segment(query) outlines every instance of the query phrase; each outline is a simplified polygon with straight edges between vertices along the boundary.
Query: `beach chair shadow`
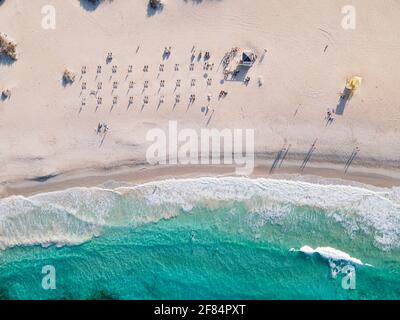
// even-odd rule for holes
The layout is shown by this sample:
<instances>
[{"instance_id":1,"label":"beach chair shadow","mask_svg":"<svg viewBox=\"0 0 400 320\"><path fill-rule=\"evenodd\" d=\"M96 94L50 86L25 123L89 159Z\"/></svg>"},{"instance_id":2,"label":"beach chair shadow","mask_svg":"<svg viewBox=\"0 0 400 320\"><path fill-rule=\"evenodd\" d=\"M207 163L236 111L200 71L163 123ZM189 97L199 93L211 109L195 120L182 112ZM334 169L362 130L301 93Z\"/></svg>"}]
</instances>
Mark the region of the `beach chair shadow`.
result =
<instances>
[{"instance_id":1,"label":"beach chair shadow","mask_svg":"<svg viewBox=\"0 0 400 320\"><path fill-rule=\"evenodd\" d=\"M338 104L336 107L335 114L338 115L343 115L347 104L351 98L351 90L347 88L345 88L342 95L340 96Z\"/></svg>"},{"instance_id":2,"label":"beach chair shadow","mask_svg":"<svg viewBox=\"0 0 400 320\"><path fill-rule=\"evenodd\" d=\"M162 57L163 60L168 60L170 56L170 52L168 52L164 51ZM157 78L158 78L160 74L158 74Z\"/></svg>"}]
</instances>

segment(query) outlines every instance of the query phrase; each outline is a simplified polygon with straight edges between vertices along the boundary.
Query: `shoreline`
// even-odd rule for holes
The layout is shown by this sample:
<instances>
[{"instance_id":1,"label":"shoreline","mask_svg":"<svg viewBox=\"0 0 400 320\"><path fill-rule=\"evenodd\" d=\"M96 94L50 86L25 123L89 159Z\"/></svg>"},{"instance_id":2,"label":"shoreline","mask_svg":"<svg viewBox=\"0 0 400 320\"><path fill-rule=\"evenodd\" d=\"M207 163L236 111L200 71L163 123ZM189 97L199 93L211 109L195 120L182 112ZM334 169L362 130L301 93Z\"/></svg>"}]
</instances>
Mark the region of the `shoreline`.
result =
<instances>
[{"instance_id":1,"label":"shoreline","mask_svg":"<svg viewBox=\"0 0 400 320\"><path fill-rule=\"evenodd\" d=\"M220 1L203 1L195 6L183 1L169 1L164 10L154 15L148 15L148 1L117 1L88 10L78 1L53 0L57 13L57 27L50 32L39 23L42 4L37 1L4 1L0 11L0 30L14 39L18 46L18 62L1 66L0 88L11 89L11 97L0 102L0 197L16 194L26 195L78 186L95 186L111 180L138 183L173 177L234 175L234 166L176 166L156 167L146 164L145 155L151 146L147 136L151 130L162 131L168 139L175 140L170 122L176 122L179 134L188 128L197 135L204 129L254 130L253 149L257 165L252 177L279 177L302 178L311 175L386 187L400 185L400 114L397 79L399 39L392 31L399 23L400 7L393 3L378 10L373 0L361 1L356 31L342 28L342 1L302 1L295 5L290 1L255 1L253 6L244 5L242 0ZM223 63L233 48L258 56L250 68L235 68L239 73L233 78L223 71L233 71ZM363 84L344 106L343 91L348 79L354 76L362 76ZM270 175L270 169L278 151L289 150L281 168ZM74 83L64 86L61 77L66 69L77 75ZM350 170L346 176L343 172L346 163L354 155ZM303 172L299 168L306 157L312 158ZM99 124L107 126L106 132L98 132ZM220 92L230 93L220 98Z\"/></svg>"},{"instance_id":2,"label":"shoreline","mask_svg":"<svg viewBox=\"0 0 400 320\"><path fill-rule=\"evenodd\" d=\"M30 196L36 194L63 190L76 187L95 187L100 186L112 188L126 184L130 186L143 184L149 182L171 179L178 179L208 177L239 176L235 174L236 167L232 165L153 165L138 162L134 163L122 162L106 167L82 168L41 177L22 179L0 183L0 199L12 196ZM332 162L316 161L312 163L301 172L299 168L299 162L294 160L287 160L284 168L277 168L270 174L271 165L267 159L256 160L254 171L248 178L264 178L307 181L314 183L324 183L369 187L388 188L400 186L400 171L394 169L380 168L376 166L354 165L345 175L342 164Z\"/></svg>"}]
</instances>

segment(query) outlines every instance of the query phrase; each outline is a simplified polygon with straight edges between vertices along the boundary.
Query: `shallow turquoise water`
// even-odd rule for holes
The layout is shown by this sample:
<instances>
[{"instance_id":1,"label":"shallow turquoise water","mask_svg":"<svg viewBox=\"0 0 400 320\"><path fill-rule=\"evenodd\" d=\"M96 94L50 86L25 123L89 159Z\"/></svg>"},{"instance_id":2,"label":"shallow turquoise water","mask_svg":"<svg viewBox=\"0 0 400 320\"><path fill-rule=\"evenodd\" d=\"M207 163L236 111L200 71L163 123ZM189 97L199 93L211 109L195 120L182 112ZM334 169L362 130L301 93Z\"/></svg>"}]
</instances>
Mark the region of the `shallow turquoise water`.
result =
<instances>
[{"instance_id":1,"label":"shallow turquoise water","mask_svg":"<svg viewBox=\"0 0 400 320\"><path fill-rule=\"evenodd\" d=\"M179 209L174 216L137 225L101 225L101 235L76 245L58 246L21 245L3 250L0 254L0 297L7 299L98 299L106 298L121 299L400 299L400 252L398 247L381 249L366 228L349 233L342 221L326 214L325 209L301 205L276 208L280 218L270 219L274 212L260 210L249 209L245 201L197 204L191 208ZM299 248L303 246L336 248L373 266L355 265L356 275L355 290L342 289L341 281L344 275L340 274L334 279L327 259L318 254L307 255L302 252L291 252L289 248ZM43 265L54 265L56 272L56 290L44 290L41 285L43 276L41 272Z\"/></svg>"}]
</instances>

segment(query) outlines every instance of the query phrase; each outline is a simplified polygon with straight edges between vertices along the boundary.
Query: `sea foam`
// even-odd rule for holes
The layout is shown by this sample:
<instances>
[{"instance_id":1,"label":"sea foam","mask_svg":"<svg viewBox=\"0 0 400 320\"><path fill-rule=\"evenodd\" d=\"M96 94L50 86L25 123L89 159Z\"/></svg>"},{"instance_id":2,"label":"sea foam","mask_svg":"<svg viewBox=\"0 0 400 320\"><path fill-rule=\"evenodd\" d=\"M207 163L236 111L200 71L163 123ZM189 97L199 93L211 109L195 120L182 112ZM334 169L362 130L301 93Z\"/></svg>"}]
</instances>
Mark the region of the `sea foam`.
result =
<instances>
[{"instance_id":1,"label":"sea foam","mask_svg":"<svg viewBox=\"0 0 400 320\"><path fill-rule=\"evenodd\" d=\"M364 265L364 264L360 259L352 257L347 253L337 249L330 247L318 247L314 249L309 246L302 246L299 250L293 249L295 248L290 249L291 252L295 252L298 251L308 255L318 254L319 255L323 258L330 261L343 261L358 265Z\"/></svg>"},{"instance_id":2,"label":"sea foam","mask_svg":"<svg viewBox=\"0 0 400 320\"><path fill-rule=\"evenodd\" d=\"M192 210L196 206L211 206L241 204L245 206L249 214L260 213L266 220L287 215L293 208L305 206L322 210L326 215L342 224L349 232L362 231L373 236L376 245L383 249L400 248L400 188L372 190L353 186L318 184L300 181L268 179L254 179L238 177L205 178L164 180L131 187L120 187L112 190L103 188L75 188L55 192L45 193L29 197L15 196L0 200L0 249L20 245L39 244L44 245L55 244L60 245L81 243L101 234L103 227L126 226L134 228L147 223L154 223L162 219L168 219Z\"/></svg>"}]
</instances>

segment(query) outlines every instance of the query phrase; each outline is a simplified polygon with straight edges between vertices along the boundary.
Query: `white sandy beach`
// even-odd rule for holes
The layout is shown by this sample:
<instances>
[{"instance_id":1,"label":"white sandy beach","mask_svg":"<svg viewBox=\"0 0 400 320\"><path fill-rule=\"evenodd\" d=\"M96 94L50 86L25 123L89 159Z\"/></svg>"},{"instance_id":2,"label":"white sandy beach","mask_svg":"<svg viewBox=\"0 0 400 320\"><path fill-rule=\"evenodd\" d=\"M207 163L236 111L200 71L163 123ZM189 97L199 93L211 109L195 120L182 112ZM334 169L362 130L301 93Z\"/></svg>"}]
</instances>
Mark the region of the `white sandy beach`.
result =
<instances>
[{"instance_id":1,"label":"white sandy beach","mask_svg":"<svg viewBox=\"0 0 400 320\"><path fill-rule=\"evenodd\" d=\"M343 30L341 23L343 16L341 9L348 2L337 0L252 0L205 0L201 1L167 0L162 11L148 16L147 0L103 2L94 11L82 5L83 0L5 0L0 6L0 32L5 33L18 44L18 62L0 64L0 90L11 89L11 98L0 101L0 196L23 192L22 187L33 187L41 182L26 180L37 177L82 171L81 175L95 169L106 171L113 167L125 166L146 168L147 132L153 128L167 129L170 120L177 120L179 128L255 129L255 150L263 166L257 170L256 175L268 175L276 153L285 145L291 147L288 157L279 172L300 173L298 169L313 142L317 139L316 150L304 173L342 177L345 163L356 147L360 150L349 172L351 178L378 185L400 185L400 97L398 93L398 79L400 68L400 2L396 0L351 0L358 13L356 30ZM249 48L259 56L247 75L252 79L247 87L242 81L224 81L220 60L232 47ZM354 75L363 76L363 83L341 115L334 115L335 121L327 127L325 118L327 110L336 108L347 79ZM42 8L51 4L56 10L56 30L42 29ZM203 70L204 61L194 60L194 70L190 72L191 50L194 45L196 53L210 51L213 71ZM62 73L67 68L77 73L76 81L72 85L62 86ZM95 134L98 122L106 123L110 129L106 136ZM151 179L130 175L123 171L117 179ZM171 57L163 59L164 48L171 46ZM217 99L221 89L229 92L225 99ZM113 62L106 64L107 52L113 52ZM196 101L188 107L190 94L196 94ZM206 116L201 108L209 105L211 111ZM180 94L182 100L174 107L176 94ZM167 174L154 171L153 179ZM175 90L176 79L181 79L181 87ZM102 73L96 77L97 66L102 66ZM149 103L143 107L144 96L149 96ZM100 81L103 88L93 96ZM144 81L149 81L149 88L143 91ZM102 104L97 108L97 97L102 97ZM259 86L256 79L263 77L263 85ZM133 73L127 74L129 64L133 66ZM81 66L86 66L86 74L81 75ZM97 171L87 176L106 175ZM118 66L117 73L112 73L112 65ZM113 91L112 85L116 80L119 87ZM207 86L207 78L212 78L212 86ZM149 72L142 72L145 65L149 65ZM160 88L160 80L165 80L165 87ZM166 100L158 107L161 95ZM212 94L211 103L207 101L207 94ZM196 85L191 87L191 79L196 79ZM129 91L129 81L136 83ZM119 101L112 107L115 95ZM164 64L164 71L159 71L160 64ZM128 107L130 95L134 102ZM61 181L54 187L63 188ZM264 48L267 52L262 60ZM82 90L83 81L87 88Z\"/></svg>"}]
</instances>

